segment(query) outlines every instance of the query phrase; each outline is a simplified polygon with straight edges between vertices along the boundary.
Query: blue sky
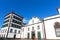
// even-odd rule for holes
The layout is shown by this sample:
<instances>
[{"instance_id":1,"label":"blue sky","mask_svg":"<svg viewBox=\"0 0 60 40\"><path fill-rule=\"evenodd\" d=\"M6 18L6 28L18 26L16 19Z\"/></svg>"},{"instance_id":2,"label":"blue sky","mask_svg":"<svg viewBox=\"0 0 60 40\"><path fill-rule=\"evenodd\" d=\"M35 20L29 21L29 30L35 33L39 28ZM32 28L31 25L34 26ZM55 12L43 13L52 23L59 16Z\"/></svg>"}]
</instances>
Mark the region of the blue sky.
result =
<instances>
[{"instance_id":1,"label":"blue sky","mask_svg":"<svg viewBox=\"0 0 60 40\"><path fill-rule=\"evenodd\" d=\"M12 11L19 15L23 16L25 20L29 21L28 20L33 16L36 16L40 18L41 19L46 17L51 16L58 14L57 10L56 10L59 6L60 8L60 0L0 0L0 27L1 29L4 18L4 14L5 15Z\"/></svg>"}]
</instances>

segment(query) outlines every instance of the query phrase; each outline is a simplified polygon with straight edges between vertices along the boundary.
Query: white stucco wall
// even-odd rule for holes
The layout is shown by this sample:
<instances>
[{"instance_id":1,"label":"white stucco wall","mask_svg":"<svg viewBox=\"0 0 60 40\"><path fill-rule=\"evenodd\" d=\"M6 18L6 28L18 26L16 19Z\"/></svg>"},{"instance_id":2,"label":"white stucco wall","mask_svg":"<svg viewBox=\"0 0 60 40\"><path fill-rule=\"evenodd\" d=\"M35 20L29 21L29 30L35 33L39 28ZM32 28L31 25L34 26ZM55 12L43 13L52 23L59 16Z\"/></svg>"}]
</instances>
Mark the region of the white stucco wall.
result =
<instances>
[{"instance_id":1,"label":"white stucco wall","mask_svg":"<svg viewBox=\"0 0 60 40\"><path fill-rule=\"evenodd\" d=\"M27 38L29 32L30 35L30 39L32 34L30 33L33 31L35 31L35 35L37 39L38 37L37 33L40 32L41 34L41 38L43 38L43 31L42 22L40 22L39 18L35 17L37 18L33 17L33 18L29 20L28 24L21 29L25 28L24 29L24 31L22 31L21 38ZM38 25L40 29L38 31ZM34 30L32 30L32 27L34 27ZM34 19L34 24L33 22ZM29 31L28 30L29 27Z\"/></svg>"},{"instance_id":2,"label":"white stucco wall","mask_svg":"<svg viewBox=\"0 0 60 40\"><path fill-rule=\"evenodd\" d=\"M7 34L8 28L9 27L5 27L1 29L0 34L1 37L5 37L5 39Z\"/></svg>"},{"instance_id":3,"label":"white stucco wall","mask_svg":"<svg viewBox=\"0 0 60 40\"><path fill-rule=\"evenodd\" d=\"M60 17L60 15L56 15L54 16L53 16L43 19L47 21L44 21L46 34L46 38L49 39L60 39L60 37L56 37L54 26L55 21L56 22L60 22L60 18L58 18L56 17ZM50 19L52 20L47 20L48 18L49 19ZM56 19L53 19L50 18L54 18Z\"/></svg>"},{"instance_id":4,"label":"white stucco wall","mask_svg":"<svg viewBox=\"0 0 60 40\"><path fill-rule=\"evenodd\" d=\"M20 33L18 33L19 30L20 32L21 30L21 29L10 27L8 35L8 38L14 38L14 34L15 34L16 34L16 39L17 38L20 38ZM13 29L12 33L10 33L10 29ZM16 29L17 31L17 32L15 33L14 33Z\"/></svg>"},{"instance_id":5,"label":"white stucco wall","mask_svg":"<svg viewBox=\"0 0 60 40\"><path fill-rule=\"evenodd\" d=\"M27 38L27 27L22 27L21 34L21 38Z\"/></svg>"},{"instance_id":6,"label":"white stucco wall","mask_svg":"<svg viewBox=\"0 0 60 40\"><path fill-rule=\"evenodd\" d=\"M30 33L30 39L31 37L31 32L34 31L35 31L35 35L37 39L38 37L37 33L40 32L41 34L41 38L43 38L43 32L42 23L37 23L39 24L35 24L33 25L27 26L27 33ZM32 30L32 27L34 27L34 30ZM40 28L41 29L38 29L38 25ZM28 32L28 27L30 30Z\"/></svg>"}]
</instances>

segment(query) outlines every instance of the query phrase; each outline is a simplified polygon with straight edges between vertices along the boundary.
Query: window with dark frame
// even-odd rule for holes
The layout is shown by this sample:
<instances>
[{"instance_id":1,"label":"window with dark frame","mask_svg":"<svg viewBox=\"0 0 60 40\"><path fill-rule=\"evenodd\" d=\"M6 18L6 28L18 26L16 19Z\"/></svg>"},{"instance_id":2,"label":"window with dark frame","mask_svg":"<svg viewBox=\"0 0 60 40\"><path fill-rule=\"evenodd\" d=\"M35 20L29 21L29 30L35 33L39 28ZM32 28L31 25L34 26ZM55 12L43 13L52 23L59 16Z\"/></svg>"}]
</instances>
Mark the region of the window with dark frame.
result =
<instances>
[{"instance_id":1,"label":"window with dark frame","mask_svg":"<svg viewBox=\"0 0 60 40\"><path fill-rule=\"evenodd\" d=\"M34 27L32 27L32 30L34 30Z\"/></svg>"},{"instance_id":2,"label":"window with dark frame","mask_svg":"<svg viewBox=\"0 0 60 40\"><path fill-rule=\"evenodd\" d=\"M40 28L38 25L37 27L38 31Z\"/></svg>"},{"instance_id":3,"label":"window with dark frame","mask_svg":"<svg viewBox=\"0 0 60 40\"><path fill-rule=\"evenodd\" d=\"M30 30L28 27L28 32Z\"/></svg>"},{"instance_id":4,"label":"window with dark frame","mask_svg":"<svg viewBox=\"0 0 60 40\"><path fill-rule=\"evenodd\" d=\"M13 29L10 29L11 34L13 31Z\"/></svg>"},{"instance_id":5,"label":"window with dark frame","mask_svg":"<svg viewBox=\"0 0 60 40\"><path fill-rule=\"evenodd\" d=\"M20 30L17 32L20 33Z\"/></svg>"},{"instance_id":6,"label":"window with dark frame","mask_svg":"<svg viewBox=\"0 0 60 40\"><path fill-rule=\"evenodd\" d=\"M10 18L10 16L9 16L4 19L6 19Z\"/></svg>"},{"instance_id":7,"label":"window with dark frame","mask_svg":"<svg viewBox=\"0 0 60 40\"><path fill-rule=\"evenodd\" d=\"M54 26L56 35L58 37L60 37L60 23L59 22L55 22Z\"/></svg>"},{"instance_id":8,"label":"window with dark frame","mask_svg":"<svg viewBox=\"0 0 60 40\"><path fill-rule=\"evenodd\" d=\"M1 28L6 27L9 25L7 24L1 26L3 27Z\"/></svg>"},{"instance_id":9,"label":"window with dark frame","mask_svg":"<svg viewBox=\"0 0 60 40\"><path fill-rule=\"evenodd\" d=\"M22 23L13 19L12 23L13 22L19 24L20 24Z\"/></svg>"},{"instance_id":10,"label":"window with dark frame","mask_svg":"<svg viewBox=\"0 0 60 40\"><path fill-rule=\"evenodd\" d=\"M17 31L16 29L14 33L17 33Z\"/></svg>"},{"instance_id":11,"label":"window with dark frame","mask_svg":"<svg viewBox=\"0 0 60 40\"><path fill-rule=\"evenodd\" d=\"M16 20L22 21L22 19L15 16L12 17L16 19L18 19Z\"/></svg>"},{"instance_id":12,"label":"window with dark frame","mask_svg":"<svg viewBox=\"0 0 60 40\"><path fill-rule=\"evenodd\" d=\"M13 24L10 26L13 27L21 29L21 26Z\"/></svg>"},{"instance_id":13,"label":"window with dark frame","mask_svg":"<svg viewBox=\"0 0 60 40\"><path fill-rule=\"evenodd\" d=\"M10 22L9 21L9 20L7 20L2 23Z\"/></svg>"}]
</instances>

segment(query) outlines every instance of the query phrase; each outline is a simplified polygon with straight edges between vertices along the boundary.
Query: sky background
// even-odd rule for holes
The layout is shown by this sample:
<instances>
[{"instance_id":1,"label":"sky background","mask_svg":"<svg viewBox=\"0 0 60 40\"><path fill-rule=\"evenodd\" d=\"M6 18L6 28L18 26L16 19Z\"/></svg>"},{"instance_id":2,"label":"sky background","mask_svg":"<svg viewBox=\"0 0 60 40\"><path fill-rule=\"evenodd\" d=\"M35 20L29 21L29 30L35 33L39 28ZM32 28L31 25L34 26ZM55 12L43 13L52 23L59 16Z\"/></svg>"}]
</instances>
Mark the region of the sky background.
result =
<instances>
[{"instance_id":1,"label":"sky background","mask_svg":"<svg viewBox=\"0 0 60 40\"><path fill-rule=\"evenodd\" d=\"M3 23L4 17L5 15L12 11L19 15L24 17L24 22L28 22L28 21L31 17L36 16L41 19L45 18L49 16L57 15L58 14L57 9L59 6L60 8L60 0L0 0L0 30L1 28Z\"/></svg>"}]
</instances>

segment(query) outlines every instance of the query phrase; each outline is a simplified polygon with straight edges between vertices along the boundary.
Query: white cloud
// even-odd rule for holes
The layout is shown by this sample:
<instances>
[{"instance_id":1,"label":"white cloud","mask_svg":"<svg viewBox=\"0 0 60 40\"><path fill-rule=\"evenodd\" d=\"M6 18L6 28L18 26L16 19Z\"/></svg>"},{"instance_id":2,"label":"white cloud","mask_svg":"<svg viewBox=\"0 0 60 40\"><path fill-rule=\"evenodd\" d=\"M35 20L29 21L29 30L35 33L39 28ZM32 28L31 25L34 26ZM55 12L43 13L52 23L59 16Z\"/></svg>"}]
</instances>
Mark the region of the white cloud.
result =
<instances>
[{"instance_id":1,"label":"white cloud","mask_svg":"<svg viewBox=\"0 0 60 40\"><path fill-rule=\"evenodd\" d=\"M24 24L25 23L28 23L28 19L23 19Z\"/></svg>"}]
</instances>

